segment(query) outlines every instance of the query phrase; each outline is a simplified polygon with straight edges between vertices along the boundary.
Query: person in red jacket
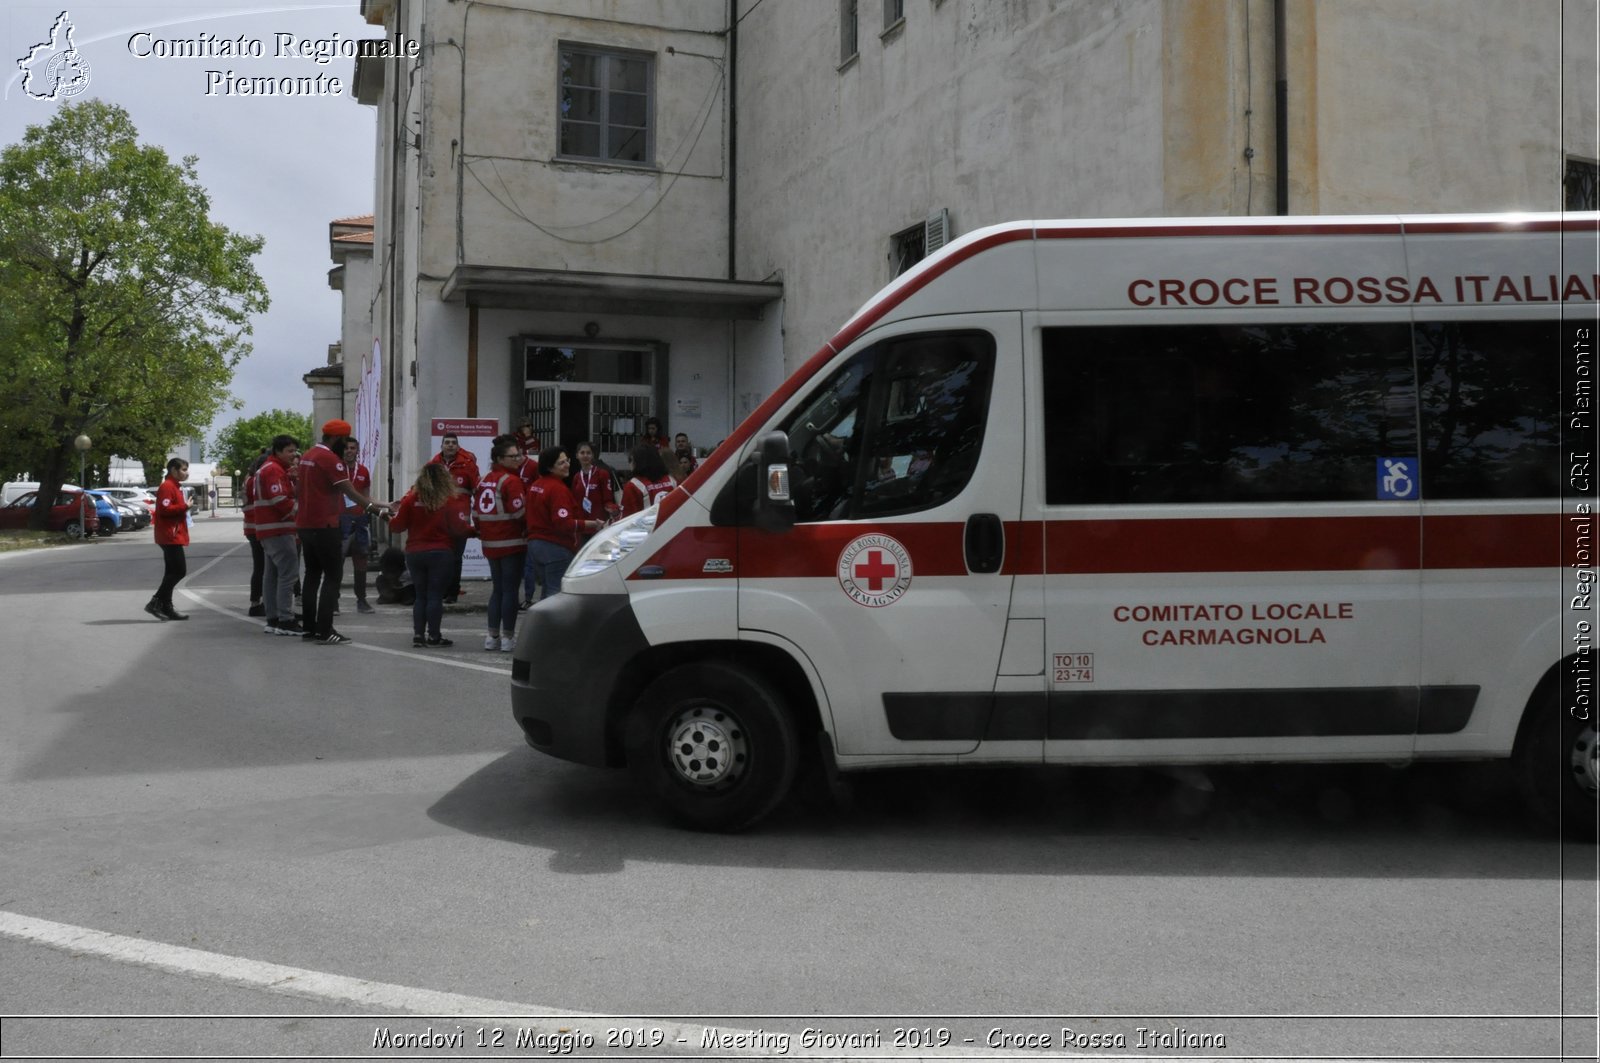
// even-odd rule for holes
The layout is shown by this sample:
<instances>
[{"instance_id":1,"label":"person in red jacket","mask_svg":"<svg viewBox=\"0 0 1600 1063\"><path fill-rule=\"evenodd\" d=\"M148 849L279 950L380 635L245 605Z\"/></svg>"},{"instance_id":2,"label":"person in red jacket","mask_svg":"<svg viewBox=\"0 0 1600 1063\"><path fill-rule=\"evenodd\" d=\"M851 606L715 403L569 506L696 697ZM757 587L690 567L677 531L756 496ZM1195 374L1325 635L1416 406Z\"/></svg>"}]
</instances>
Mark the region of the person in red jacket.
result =
<instances>
[{"instance_id":1,"label":"person in red jacket","mask_svg":"<svg viewBox=\"0 0 1600 1063\"><path fill-rule=\"evenodd\" d=\"M490 567L492 590L487 610L487 631L483 649L507 652L514 650L515 626L518 609L518 582L523 570L526 551L524 486L516 470L522 463L522 453L515 435L503 435L495 438L491 451L492 466L479 482L473 496L473 508L484 555Z\"/></svg>"},{"instance_id":2,"label":"person in red jacket","mask_svg":"<svg viewBox=\"0 0 1600 1063\"><path fill-rule=\"evenodd\" d=\"M302 599L303 638L332 646L347 644L351 639L334 630L332 620L342 577L343 559L341 551L340 516L343 509L343 496L351 499L367 513L388 509L352 486L349 469L342 460L343 442L352 432L349 422L333 418L322 425L322 441L300 454L296 518L298 534L304 549L306 571Z\"/></svg>"},{"instance_id":3,"label":"person in red jacket","mask_svg":"<svg viewBox=\"0 0 1600 1063\"><path fill-rule=\"evenodd\" d=\"M188 620L188 615L177 612L173 606L172 595L176 585L186 574L185 546L189 543L188 517L189 505L181 484L187 479L189 464L181 458L171 458L166 466L167 474L158 489L153 533L155 542L162 548L164 566L163 578L157 590L145 607L145 611L160 620Z\"/></svg>"},{"instance_id":4,"label":"person in red jacket","mask_svg":"<svg viewBox=\"0 0 1600 1063\"><path fill-rule=\"evenodd\" d=\"M252 561L249 589L250 602L247 615L251 617L262 617L266 615L262 597L265 562L264 554L257 537L255 527L257 501L254 493L255 475L263 463L270 458L269 448L262 448L261 453L244 476L241 487L244 533L249 545Z\"/></svg>"},{"instance_id":5,"label":"person in red jacket","mask_svg":"<svg viewBox=\"0 0 1600 1063\"><path fill-rule=\"evenodd\" d=\"M575 447L579 467L572 474L570 486L575 501L583 516L606 521L612 518L619 510L616 498L613 479L609 470L597 462L595 448L592 442L584 441Z\"/></svg>"},{"instance_id":6,"label":"person in red jacket","mask_svg":"<svg viewBox=\"0 0 1600 1063\"><path fill-rule=\"evenodd\" d=\"M676 482L668 473L659 450L650 444L641 444L632 451L634 475L622 488L622 515L627 516L641 511L656 503L676 486Z\"/></svg>"},{"instance_id":7,"label":"person in red jacket","mask_svg":"<svg viewBox=\"0 0 1600 1063\"><path fill-rule=\"evenodd\" d=\"M454 641L443 637L441 627L445 587L452 571L454 541L468 537L472 529L467 499L443 464L431 462L422 468L414 485L400 501L390 522L390 530L407 532L406 562L416 593L413 608L413 646L449 647Z\"/></svg>"},{"instance_id":8,"label":"person in red jacket","mask_svg":"<svg viewBox=\"0 0 1600 1063\"><path fill-rule=\"evenodd\" d=\"M458 488L469 495L475 490L481 476L474 456L471 452L460 447L458 436L454 433L446 433L441 438L441 451L430 460L447 467ZM461 591L460 584L463 559L466 544L464 538L454 548L454 570L445 593L445 603L455 603Z\"/></svg>"},{"instance_id":9,"label":"person in red jacket","mask_svg":"<svg viewBox=\"0 0 1600 1063\"><path fill-rule=\"evenodd\" d=\"M539 458L540 476L530 488L527 503L527 539L529 555L540 571L543 585L542 600L559 593L563 574L575 551L581 534L597 532L604 524L603 520L587 517L579 511L566 482L571 462L564 448L555 445L541 452Z\"/></svg>"},{"instance_id":10,"label":"person in red jacket","mask_svg":"<svg viewBox=\"0 0 1600 1063\"><path fill-rule=\"evenodd\" d=\"M296 531L296 489L290 474L299 466L299 441L288 433L273 437L267 459L260 464L251 480L256 501L256 536L265 558L264 604L267 620L263 630L268 635L285 636L304 634L295 613L292 591L299 569Z\"/></svg>"}]
</instances>

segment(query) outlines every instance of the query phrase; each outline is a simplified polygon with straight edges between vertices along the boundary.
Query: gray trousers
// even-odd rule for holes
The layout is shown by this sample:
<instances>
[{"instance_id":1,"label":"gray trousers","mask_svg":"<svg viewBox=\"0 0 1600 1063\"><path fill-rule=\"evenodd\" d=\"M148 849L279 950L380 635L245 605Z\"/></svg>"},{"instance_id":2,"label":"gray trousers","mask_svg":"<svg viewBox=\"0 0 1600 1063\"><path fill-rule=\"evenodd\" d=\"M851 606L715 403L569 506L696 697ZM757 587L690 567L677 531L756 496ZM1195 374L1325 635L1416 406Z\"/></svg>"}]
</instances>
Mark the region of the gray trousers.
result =
<instances>
[{"instance_id":1,"label":"gray trousers","mask_svg":"<svg viewBox=\"0 0 1600 1063\"><path fill-rule=\"evenodd\" d=\"M265 558L262 601L268 619L290 620L296 616L293 600L293 586L298 574L298 559L295 534L259 538Z\"/></svg>"}]
</instances>

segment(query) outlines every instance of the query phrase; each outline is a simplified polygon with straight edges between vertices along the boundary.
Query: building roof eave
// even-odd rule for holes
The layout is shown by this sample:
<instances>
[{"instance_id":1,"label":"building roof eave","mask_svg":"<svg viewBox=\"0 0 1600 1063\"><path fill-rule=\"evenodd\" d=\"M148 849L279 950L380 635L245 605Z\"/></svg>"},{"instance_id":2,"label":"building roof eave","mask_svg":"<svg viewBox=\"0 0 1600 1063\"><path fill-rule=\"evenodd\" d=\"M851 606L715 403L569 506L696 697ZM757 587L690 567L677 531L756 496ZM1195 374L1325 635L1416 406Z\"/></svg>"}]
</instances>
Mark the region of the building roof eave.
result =
<instances>
[{"instance_id":1,"label":"building roof eave","mask_svg":"<svg viewBox=\"0 0 1600 1063\"><path fill-rule=\"evenodd\" d=\"M736 281L650 275L602 273L475 265L456 266L444 283L440 294L443 301L487 308L510 308L649 316L759 320L767 305L782 297L781 283Z\"/></svg>"}]
</instances>

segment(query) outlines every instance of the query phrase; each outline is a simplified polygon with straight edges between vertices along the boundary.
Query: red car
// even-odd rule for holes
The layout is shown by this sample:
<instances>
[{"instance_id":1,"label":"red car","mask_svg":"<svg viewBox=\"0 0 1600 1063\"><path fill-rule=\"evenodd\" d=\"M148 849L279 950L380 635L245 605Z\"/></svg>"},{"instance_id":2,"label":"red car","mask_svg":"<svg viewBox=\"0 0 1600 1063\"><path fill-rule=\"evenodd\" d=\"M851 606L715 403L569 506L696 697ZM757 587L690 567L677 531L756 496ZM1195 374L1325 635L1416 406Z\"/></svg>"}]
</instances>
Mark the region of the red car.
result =
<instances>
[{"instance_id":1,"label":"red car","mask_svg":"<svg viewBox=\"0 0 1600 1063\"><path fill-rule=\"evenodd\" d=\"M55 504L51 509L46 525L47 530L64 531L74 538L82 537L86 531L91 535L98 533L99 521L95 501L78 490L64 489L58 493ZM38 492L28 492L0 509L0 529L28 529Z\"/></svg>"}]
</instances>

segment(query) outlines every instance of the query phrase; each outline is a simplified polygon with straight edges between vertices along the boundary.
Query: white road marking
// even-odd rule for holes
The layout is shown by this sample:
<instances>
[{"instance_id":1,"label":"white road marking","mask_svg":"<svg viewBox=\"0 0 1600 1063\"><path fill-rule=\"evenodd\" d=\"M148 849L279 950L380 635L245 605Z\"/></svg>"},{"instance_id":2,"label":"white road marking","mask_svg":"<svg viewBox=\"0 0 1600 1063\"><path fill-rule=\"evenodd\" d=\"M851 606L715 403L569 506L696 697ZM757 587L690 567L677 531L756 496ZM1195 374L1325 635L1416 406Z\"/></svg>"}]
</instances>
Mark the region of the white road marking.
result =
<instances>
[{"instance_id":1,"label":"white road marking","mask_svg":"<svg viewBox=\"0 0 1600 1063\"><path fill-rule=\"evenodd\" d=\"M416 652L371 645L358 641L353 641L340 649L353 649L392 655L413 660L423 660L433 664L483 672L504 677L510 674L508 669L451 659L434 652ZM265 623L259 618L254 618L209 601L205 596L209 590L195 590L188 587L179 587L178 591L195 604L219 614L243 621L259 629ZM245 545L241 544L213 559L201 568L187 576L187 580L195 579Z\"/></svg>"},{"instance_id":2,"label":"white road marking","mask_svg":"<svg viewBox=\"0 0 1600 1063\"><path fill-rule=\"evenodd\" d=\"M572 1018L590 1014L364 980L161 943L0 911L0 936L67 952L248 988L255 988L300 998L345 1004L373 1013L400 1012L436 1016Z\"/></svg>"},{"instance_id":3,"label":"white road marking","mask_svg":"<svg viewBox=\"0 0 1600 1063\"><path fill-rule=\"evenodd\" d=\"M437 1018L475 1018L525 1021L529 1019L559 1020L565 1030L575 1019L615 1019L623 1017L545 1007L378 982L259 961L141 939L0 911L0 937L55 949L74 955L99 958L184 976L300 998L351 1006L365 1015L384 1016L401 1013ZM664 1034L658 1053L699 1053L708 1024L701 1025L650 1020L649 1027ZM757 1057L771 1054L754 1048L718 1051L718 1055ZM722 1035L750 1035L754 1032L716 1026ZM598 1030L588 1030L598 1044L604 1037ZM801 1051L795 1054L802 1058L814 1054Z\"/></svg>"}]
</instances>

